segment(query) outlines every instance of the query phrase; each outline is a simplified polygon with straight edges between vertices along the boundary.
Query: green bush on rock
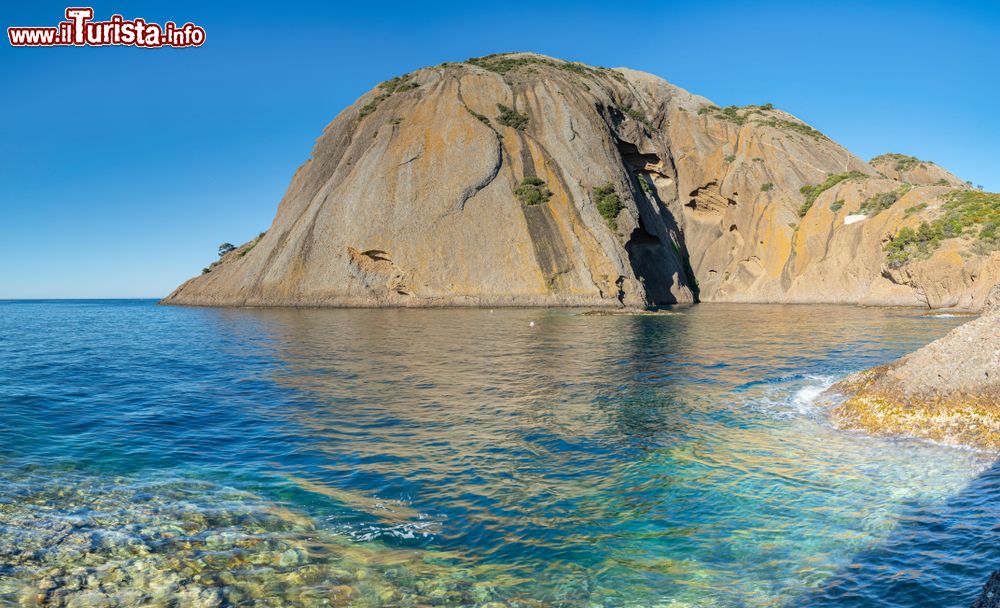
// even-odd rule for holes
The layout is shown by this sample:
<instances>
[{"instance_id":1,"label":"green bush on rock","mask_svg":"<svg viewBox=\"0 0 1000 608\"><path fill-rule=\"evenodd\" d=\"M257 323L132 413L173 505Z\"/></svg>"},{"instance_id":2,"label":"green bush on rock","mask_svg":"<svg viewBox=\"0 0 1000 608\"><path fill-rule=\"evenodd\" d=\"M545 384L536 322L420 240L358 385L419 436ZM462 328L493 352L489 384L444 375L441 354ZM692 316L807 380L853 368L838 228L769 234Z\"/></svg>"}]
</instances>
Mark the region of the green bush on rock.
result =
<instances>
[{"instance_id":1,"label":"green bush on rock","mask_svg":"<svg viewBox=\"0 0 1000 608\"><path fill-rule=\"evenodd\" d=\"M490 127L490 121L488 117L473 110L469 107L465 105L465 108L469 114L484 124Z\"/></svg>"},{"instance_id":2,"label":"green bush on rock","mask_svg":"<svg viewBox=\"0 0 1000 608\"><path fill-rule=\"evenodd\" d=\"M949 238L966 237L974 239L972 249L976 254L985 255L1000 249L1000 234L997 229L1000 224L1000 194L965 190L956 190L949 194L943 207L944 215L930 222L922 222L916 230L909 227L902 228L884 247L890 267L897 268L914 260L928 257L937 249L941 242Z\"/></svg>"},{"instance_id":3,"label":"green bush on rock","mask_svg":"<svg viewBox=\"0 0 1000 608\"><path fill-rule=\"evenodd\" d=\"M870 164L887 163L894 163L895 170L901 172L910 170L918 167L922 167L926 166L926 162L912 156L896 153L887 153L875 157L871 159Z\"/></svg>"},{"instance_id":4,"label":"green bush on rock","mask_svg":"<svg viewBox=\"0 0 1000 608\"><path fill-rule=\"evenodd\" d=\"M613 185L609 183L602 186L592 188L593 196L599 213L608 223L613 230L617 230L617 216L624 207Z\"/></svg>"},{"instance_id":5,"label":"green bush on rock","mask_svg":"<svg viewBox=\"0 0 1000 608\"><path fill-rule=\"evenodd\" d=\"M528 123L529 119L527 115L518 113L518 112L502 104L497 104L498 112L497 121L499 124L513 128L517 130L524 130Z\"/></svg>"},{"instance_id":6,"label":"green bush on rock","mask_svg":"<svg viewBox=\"0 0 1000 608\"><path fill-rule=\"evenodd\" d=\"M912 188L908 183L892 191L878 193L870 197L863 202L859 209L860 213L867 214L876 215L882 211L888 209Z\"/></svg>"},{"instance_id":7,"label":"green bush on rock","mask_svg":"<svg viewBox=\"0 0 1000 608\"><path fill-rule=\"evenodd\" d=\"M515 195L524 205L535 205L547 202L551 198L552 193L546 186L546 182L535 176L526 176L515 190Z\"/></svg>"},{"instance_id":8,"label":"green bush on rock","mask_svg":"<svg viewBox=\"0 0 1000 608\"><path fill-rule=\"evenodd\" d=\"M867 175L858 171L852 171L850 172L835 174L828 176L826 180L820 184L810 186L808 185L800 187L800 192L805 196L805 200L799 211L799 216L804 217L820 195L827 190L842 182L853 179L867 178Z\"/></svg>"}]
</instances>

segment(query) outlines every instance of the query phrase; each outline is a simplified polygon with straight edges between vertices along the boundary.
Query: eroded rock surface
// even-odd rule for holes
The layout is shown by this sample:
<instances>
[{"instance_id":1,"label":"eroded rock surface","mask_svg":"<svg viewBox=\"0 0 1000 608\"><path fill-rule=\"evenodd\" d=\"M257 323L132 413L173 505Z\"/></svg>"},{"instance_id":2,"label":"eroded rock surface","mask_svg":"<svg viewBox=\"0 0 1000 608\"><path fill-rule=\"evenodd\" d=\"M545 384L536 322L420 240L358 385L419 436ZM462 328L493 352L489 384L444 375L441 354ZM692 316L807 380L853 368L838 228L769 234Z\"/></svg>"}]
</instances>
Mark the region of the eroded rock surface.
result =
<instances>
[{"instance_id":1,"label":"eroded rock surface","mask_svg":"<svg viewBox=\"0 0 1000 608\"><path fill-rule=\"evenodd\" d=\"M572 305L634 307L696 301L833 302L979 309L988 286L1000 279L1000 254L955 235L938 247L890 264L884 250L902 228L941 216L946 195L967 186L935 165L890 159L873 167L790 114L767 105L721 108L649 74L626 69L599 68L518 52L425 68L380 84L342 112L322 133L310 158L296 173L269 230L260 238L232 252L164 300L170 304L292 306ZM538 189L533 196L516 194L523 185Z\"/></svg>"},{"instance_id":2,"label":"eroded rock surface","mask_svg":"<svg viewBox=\"0 0 1000 608\"><path fill-rule=\"evenodd\" d=\"M1000 452L1000 283L988 294L982 316L956 328L940 339L890 364L853 375L830 389L850 396L833 411L834 419L843 426L883 434L899 434Z\"/></svg>"}]
</instances>

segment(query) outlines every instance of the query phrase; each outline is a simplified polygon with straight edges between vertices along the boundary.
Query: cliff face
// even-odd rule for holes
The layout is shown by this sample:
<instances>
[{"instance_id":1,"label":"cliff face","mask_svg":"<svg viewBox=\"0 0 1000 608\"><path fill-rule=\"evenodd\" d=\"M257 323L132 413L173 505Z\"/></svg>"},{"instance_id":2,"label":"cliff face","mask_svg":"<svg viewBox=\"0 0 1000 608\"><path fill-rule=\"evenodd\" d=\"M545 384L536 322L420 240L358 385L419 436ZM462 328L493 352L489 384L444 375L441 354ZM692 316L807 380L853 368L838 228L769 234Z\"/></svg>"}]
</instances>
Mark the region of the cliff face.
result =
<instances>
[{"instance_id":1,"label":"cliff face","mask_svg":"<svg viewBox=\"0 0 1000 608\"><path fill-rule=\"evenodd\" d=\"M431 67L382 83L328 124L308 160L295 175L267 234L224 256L210 271L181 285L164 303L210 305L320 305L343 306L517 305L643 306L697 301L833 302L978 307L988 286L1000 278L1000 255L948 237L901 260L889 261L883 249L902 228L943 214L947 195L963 184L953 176L895 174L873 167L792 116L768 105L723 109L649 74L623 69L596 68L530 54L511 54ZM873 206L870 199L889 192Z\"/></svg>"}]
</instances>

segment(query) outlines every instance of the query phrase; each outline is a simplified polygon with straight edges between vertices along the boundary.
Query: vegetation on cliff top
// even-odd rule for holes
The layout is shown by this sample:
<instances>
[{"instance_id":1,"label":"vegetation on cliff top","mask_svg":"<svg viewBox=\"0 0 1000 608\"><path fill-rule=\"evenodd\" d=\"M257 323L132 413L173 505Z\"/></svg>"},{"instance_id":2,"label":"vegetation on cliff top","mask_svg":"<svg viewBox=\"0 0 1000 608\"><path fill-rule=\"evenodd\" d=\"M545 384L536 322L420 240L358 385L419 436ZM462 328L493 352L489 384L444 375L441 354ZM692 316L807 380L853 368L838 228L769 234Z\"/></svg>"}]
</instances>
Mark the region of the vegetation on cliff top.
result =
<instances>
[{"instance_id":1,"label":"vegetation on cliff top","mask_svg":"<svg viewBox=\"0 0 1000 608\"><path fill-rule=\"evenodd\" d=\"M816 185L808 185L800 187L800 192L805 196L805 200L799 210L799 216L804 217L815 202L822 193L842 182L853 179L860 179L867 178L867 175L858 171L850 171L850 172L835 174L828 176L824 182Z\"/></svg>"},{"instance_id":2,"label":"vegetation on cliff top","mask_svg":"<svg viewBox=\"0 0 1000 608\"><path fill-rule=\"evenodd\" d=\"M577 62L552 60L546 58L527 55L512 56L508 54L493 54L487 56L468 58L465 63L505 76L509 73L523 68L529 70L537 66L542 66L556 68L580 76L599 76L603 75L611 77L625 82L625 76L608 68L598 67L593 67Z\"/></svg>"},{"instance_id":3,"label":"vegetation on cliff top","mask_svg":"<svg viewBox=\"0 0 1000 608\"><path fill-rule=\"evenodd\" d=\"M395 77L380 84L379 87L383 89L390 94L414 89L420 87L417 83L412 81L412 74L406 74L404 75Z\"/></svg>"},{"instance_id":4,"label":"vegetation on cliff top","mask_svg":"<svg viewBox=\"0 0 1000 608\"><path fill-rule=\"evenodd\" d=\"M218 253L219 259L212 262L209 266L202 269L201 274L206 274L210 272L223 261L224 257L235 251L237 252L236 257L238 259L243 257L253 249L265 235L267 231L259 232L257 237L238 247L228 242L224 242L218 246Z\"/></svg>"},{"instance_id":5,"label":"vegetation on cliff top","mask_svg":"<svg viewBox=\"0 0 1000 608\"><path fill-rule=\"evenodd\" d=\"M927 161L924 161L912 156L896 153L886 153L872 158L869 162L870 165L894 163L894 169L901 172L910 170L919 166L925 166Z\"/></svg>"},{"instance_id":6,"label":"vegetation on cliff top","mask_svg":"<svg viewBox=\"0 0 1000 608\"><path fill-rule=\"evenodd\" d=\"M766 116L765 112L773 110L773 105L769 103L762 105L737 106L733 105L722 108L712 105L705 105L700 108L698 112L699 115L710 114L719 119L728 121L738 125L743 125L749 120L750 116L755 114L763 116Z\"/></svg>"},{"instance_id":7,"label":"vegetation on cliff top","mask_svg":"<svg viewBox=\"0 0 1000 608\"><path fill-rule=\"evenodd\" d=\"M772 104L768 103L763 105L737 106L733 105L722 108L712 105L704 105L698 110L699 115L709 114L720 120L725 120L741 126L745 124L755 115L763 117L752 122L754 124L796 132L818 140L825 140L829 138L824 134L806 124L773 116L767 113L774 109Z\"/></svg>"},{"instance_id":8,"label":"vegetation on cliff top","mask_svg":"<svg viewBox=\"0 0 1000 608\"><path fill-rule=\"evenodd\" d=\"M406 74L404 75L395 77L389 80L379 84L380 93L359 110L358 119L363 118L375 111L380 104L397 92L402 92L412 90L419 87L417 83L412 81L412 74Z\"/></svg>"},{"instance_id":9,"label":"vegetation on cliff top","mask_svg":"<svg viewBox=\"0 0 1000 608\"><path fill-rule=\"evenodd\" d=\"M825 140L829 139L825 134L804 123L786 120L774 117L764 120L756 121L755 124L781 129L793 131L817 140Z\"/></svg>"},{"instance_id":10,"label":"vegetation on cliff top","mask_svg":"<svg viewBox=\"0 0 1000 608\"><path fill-rule=\"evenodd\" d=\"M526 176L515 190L515 195L524 205L535 205L547 202L551 197L553 193L547 188L545 181L535 176Z\"/></svg>"},{"instance_id":11,"label":"vegetation on cliff top","mask_svg":"<svg viewBox=\"0 0 1000 608\"><path fill-rule=\"evenodd\" d=\"M905 226L884 247L890 267L897 268L913 260L929 257L945 239L960 237L973 238L972 249L975 253L985 255L1000 249L1000 194L966 190L957 190L949 193L943 206L944 214L930 222L922 222L917 229Z\"/></svg>"}]
</instances>

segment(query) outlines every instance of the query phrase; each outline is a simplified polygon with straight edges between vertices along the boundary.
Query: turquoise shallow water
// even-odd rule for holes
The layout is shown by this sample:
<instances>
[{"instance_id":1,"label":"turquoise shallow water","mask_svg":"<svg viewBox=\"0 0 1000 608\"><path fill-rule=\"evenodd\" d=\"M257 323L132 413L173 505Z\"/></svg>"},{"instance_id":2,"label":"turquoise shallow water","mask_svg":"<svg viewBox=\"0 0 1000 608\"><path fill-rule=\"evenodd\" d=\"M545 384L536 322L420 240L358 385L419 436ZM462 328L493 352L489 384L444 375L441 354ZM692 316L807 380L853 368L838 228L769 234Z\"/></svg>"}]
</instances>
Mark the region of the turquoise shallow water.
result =
<instances>
[{"instance_id":1,"label":"turquoise shallow water","mask_svg":"<svg viewBox=\"0 0 1000 608\"><path fill-rule=\"evenodd\" d=\"M934 339L964 320L911 310L818 306L699 305L668 316L587 316L564 310L226 310L157 307L151 301L0 302L0 605L367 606L467 605L580 606L967 606L990 571L1000 566L1000 470L990 455L910 441L881 439L832 429L815 398L822 388L849 372L883 362Z\"/></svg>"}]
</instances>

